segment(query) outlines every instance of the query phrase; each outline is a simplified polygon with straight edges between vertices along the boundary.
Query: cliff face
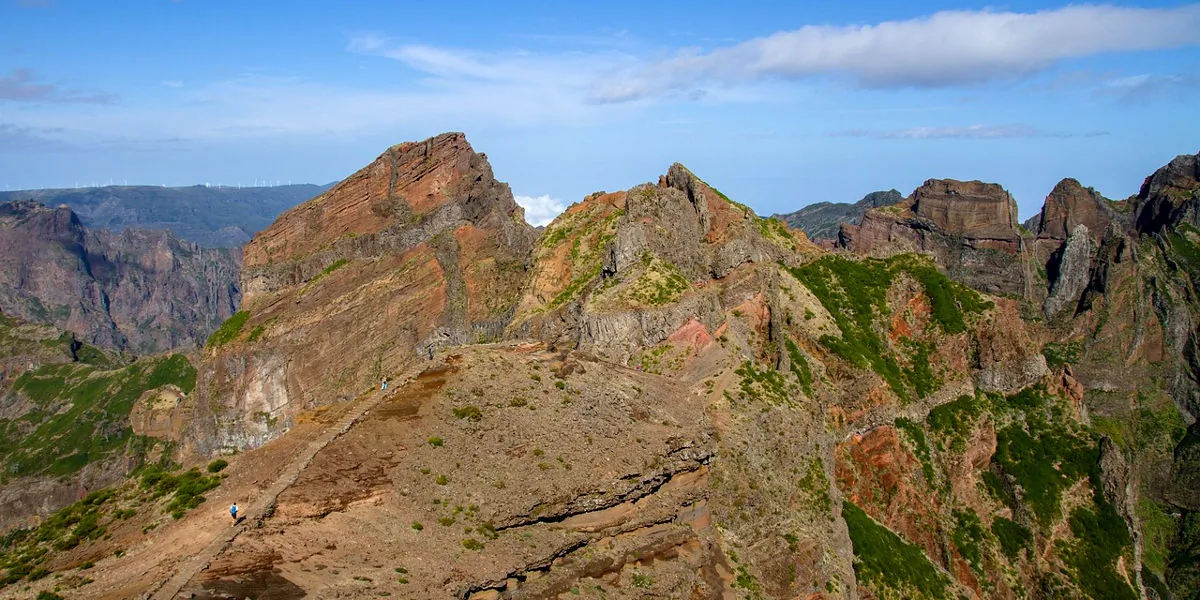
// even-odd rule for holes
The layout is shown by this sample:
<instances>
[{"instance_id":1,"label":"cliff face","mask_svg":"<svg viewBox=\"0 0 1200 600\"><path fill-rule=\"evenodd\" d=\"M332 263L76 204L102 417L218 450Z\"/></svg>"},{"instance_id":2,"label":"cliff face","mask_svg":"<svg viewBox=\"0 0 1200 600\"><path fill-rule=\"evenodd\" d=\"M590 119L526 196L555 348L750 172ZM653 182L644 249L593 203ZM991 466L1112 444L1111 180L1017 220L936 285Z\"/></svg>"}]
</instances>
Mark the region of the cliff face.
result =
<instances>
[{"instance_id":1,"label":"cliff face","mask_svg":"<svg viewBox=\"0 0 1200 600\"><path fill-rule=\"evenodd\" d=\"M244 315L226 344L210 348L201 373L199 400L213 418L200 423L190 442L201 452L257 446L287 430L300 411L348 398L379 384L381 377L427 357L428 349L497 339L511 319L535 234L506 184L495 180L485 155L475 153L463 135L455 133L393 147L372 163L323 194L287 212L244 247Z\"/></svg>"},{"instance_id":2,"label":"cliff face","mask_svg":"<svg viewBox=\"0 0 1200 600\"><path fill-rule=\"evenodd\" d=\"M0 204L0 309L6 314L74 331L83 341L105 347L142 353L200 346L217 324L233 313L241 299L237 281L240 260L235 250L206 250L163 231L128 230L120 234L86 229L68 207L50 209L34 202L23 201Z\"/></svg>"},{"instance_id":3,"label":"cliff face","mask_svg":"<svg viewBox=\"0 0 1200 600\"><path fill-rule=\"evenodd\" d=\"M1085 188L1075 179L1067 178L1059 182L1046 198L1043 208L1037 215L1026 223L1026 227L1037 237L1059 240L1066 240L1078 225L1084 225L1092 235L1097 238L1114 222L1123 223L1126 216L1115 211L1112 206L1125 207L1124 203L1114 203L1106 199L1092 188Z\"/></svg>"},{"instance_id":4,"label":"cliff face","mask_svg":"<svg viewBox=\"0 0 1200 600\"><path fill-rule=\"evenodd\" d=\"M914 251L930 255L951 277L988 293L1025 296L1030 293L1029 271L1018 258L1023 243L1018 229L1016 205L1011 196L1000 186L976 181L928 180L903 202L890 207L868 210L859 226L843 225L837 246L868 256L886 256L899 252Z\"/></svg>"},{"instance_id":5,"label":"cliff face","mask_svg":"<svg viewBox=\"0 0 1200 600\"><path fill-rule=\"evenodd\" d=\"M1139 232L1153 234L1180 223L1200 226L1200 198L1196 193L1200 180L1200 153L1193 155L1180 155L1146 179L1134 201L1134 224Z\"/></svg>"}]
</instances>

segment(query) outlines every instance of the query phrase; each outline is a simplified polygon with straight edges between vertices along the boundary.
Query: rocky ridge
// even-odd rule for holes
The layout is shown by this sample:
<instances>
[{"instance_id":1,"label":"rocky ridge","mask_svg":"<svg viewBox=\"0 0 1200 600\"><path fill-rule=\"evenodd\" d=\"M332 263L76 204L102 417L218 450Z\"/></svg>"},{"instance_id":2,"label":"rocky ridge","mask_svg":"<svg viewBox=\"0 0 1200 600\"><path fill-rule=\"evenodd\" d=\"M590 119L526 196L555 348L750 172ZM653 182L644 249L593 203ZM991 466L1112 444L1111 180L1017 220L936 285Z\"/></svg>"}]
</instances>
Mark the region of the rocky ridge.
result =
<instances>
[{"instance_id":1,"label":"rocky ridge","mask_svg":"<svg viewBox=\"0 0 1200 600\"><path fill-rule=\"evenodd\" d=\"M206 250L163 231L127 230L119 234L85 228L70 207L49 208L30 200L0 204L0 310L8 315L73 331L82 341L99 346L138 353L150 353L202 345L210 332L235 311L240 299L238 280L240 261L237 250Z\"/></svg>"},{"instance_id":2,"label":"rocky ridge","mask_svg":"<svg viewBox=\"0 0 1200 600\"><path fill-rule=\"evenodd\" d=\"M841 224L859 225L866 211L870 209L894 205L904 200L904 196L895 189L886 191L871 192L855 203L816 202L791 213L773 215L773 218L781 220L789 226L802 232L812 241L820 245L831 244L836 241Z\"/></svg>"}]
</instances>

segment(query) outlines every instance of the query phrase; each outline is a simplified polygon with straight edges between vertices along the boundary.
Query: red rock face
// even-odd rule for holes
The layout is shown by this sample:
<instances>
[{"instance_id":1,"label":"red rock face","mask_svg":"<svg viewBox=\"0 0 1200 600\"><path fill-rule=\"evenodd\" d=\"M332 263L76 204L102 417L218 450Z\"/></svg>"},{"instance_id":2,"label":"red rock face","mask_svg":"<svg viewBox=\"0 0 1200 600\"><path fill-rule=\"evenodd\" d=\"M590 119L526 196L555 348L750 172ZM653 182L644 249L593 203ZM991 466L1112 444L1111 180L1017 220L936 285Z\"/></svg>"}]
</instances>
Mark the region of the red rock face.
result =
<instances>
[{"instance_id":1,"label":"red rock face","mask_svg":"<svg viewBox=\"0 0 1200 600\"><path fill-rule=\"evenodd\" d=\"M1068 178L1060 181L1046 199L1035 232L1038 237L1065 240L1076 226L1081 224L1086 226L1094 237L1099 237L1113 220L1114 216L1112 210L1107 207L1104 198L1092 188L1084 188L1077 180Z\"/></svg>"},{"instance_id":2,"label":"red rock face","mask_svg":"<svg viewBox=\"0 0 1200 600\"><path fill-rule=\"evenodd\" d=\"M889 527L911 542L921 546L929 557L936 562L941 555L937 514L940 504L921 474L922 468L918 459L903 445L896 429L890 426L883 426L871 430L864 435L854 435L838 448L836 470L838 484L847 497L873 518Z\"/></svg>"},{"instance_id":3,"label":"red rock face","mask_svg":"<svg viewBox=\"0 0 1200 600\"><path fill-rule=\"evenodd\" d=\"M446 133L422 142L408 142L392 147L369 165L344 180L325 193L284 213L269 227L257 235L243 248L247 268L266 265L277 261L305 256L341 237L377 233L394 223L398 217L424 214L452 200L464 186L463 179L471 169L474 152L462 133Z\"/></svg>"},{"instance_id":4,"label":"red rock face","mask_svg":"<svg viewBox=\"0 0 1200 600\"><path fill-rule=\"evenodd\" d=\"M962 182L954 180L928 180L912 194L912 211L918 216L932 221L940 231L952 235L976 239L987 239L1016 242L1019 238L1016 231L1017 219L1017 208L1014 200L1000 185L976 181Z\"/></svg>"},{"instance_id":5,"label":"red rock face","mask_svg":"<svg viewBox=\"0 0 1200 600\"><path fill-rule=\"evenodd\" d=\"M259 446L285 430L300 411L350 397L427 358L430 348L497 340L511 319L535 235L506 185L495 180L485 155L475 153L462 134L452 132L421 142L395 145L369 165L316 198L289 211L247 245L243 308L250 314L243 331L228 344L210 351L198 377L202 412L237 413L245 416L222 431L194 431L194 446L201 451Z\"/></svg>"}]
</instances>

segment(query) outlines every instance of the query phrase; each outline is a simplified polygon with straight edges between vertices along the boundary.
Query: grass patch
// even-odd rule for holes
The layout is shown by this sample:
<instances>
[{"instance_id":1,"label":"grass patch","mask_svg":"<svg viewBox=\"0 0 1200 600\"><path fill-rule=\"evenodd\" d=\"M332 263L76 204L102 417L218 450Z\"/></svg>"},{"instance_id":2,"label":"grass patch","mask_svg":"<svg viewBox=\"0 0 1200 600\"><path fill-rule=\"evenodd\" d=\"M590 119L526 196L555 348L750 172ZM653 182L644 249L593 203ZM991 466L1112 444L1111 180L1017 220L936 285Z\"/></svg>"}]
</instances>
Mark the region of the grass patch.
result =
<instances>
[{"instance_id":1,"label":"grass patch","mask_svg":"<svg viewBox=\"0 0 1200 600\"><path fill-rule=\"evenodd\" d=\"M825 472L823 462L819 457L814 457L808 464L803 475L798 482L798 488L805 498L800 504L812 512L829 513L832 507L828 492L829 482Z\"/></svg>"},{"instance_id":2,"label":"grass patch","mask_svg":"<svg viewBox=\"0 0 1200 600\"><path fill-rule=\"evenodd\" d=\"M239 336L250 315L247 311L240 310L223 322L219 328L209 336L206 345L207 348L217 348L234 340Z\"/></svg>"},{"instance_id":3,"label":"grass patch","mask_svg":"<svg viewBox=\"0 0 1200 600\"><path fill-rule=\"evenodd\" d=\"M675 265L646 253L642 260L643 269L638 278L631 284L630 295L633 300L641 305L652 306L664 305L677 301L690 286L688 281Z\"/></svg>"},{"instance_id":4,"label":"grass patch","mask_svg":"<svg viewBox=\"0 0 1200 600\"><path fill-rule=\"evenodd\" d=\"M740 386L742 399L757 399L764 400L774 405L781 405L790 404L790 396L795 391L794 386L790 386L779 372L768 367L759 370L753 362L746 361L734 372L741 377Z\"/></svg>"},{"instance_id":5,"label":"grass patch","mask_svg":"<svg viewBox=\"0 0 1200 600\"><path fill-rule=\"evenodd\" d=\"M1116 569L1117 560L1127 550L1131 549L1132 542L1124 521L1112 506L1100 498L1098 510L1094 511L1081 507L1073 510L1070 517L1070 528L1075 537L1073 542L1059 541L1058 546L1063 551L1064 561L1074 573L1074 579L1085 594L1097 600L1136 600L1138 596Z\"/></svg>"},{"instance_id":6,"label":"grass patch","mask_svg":"<svg viewBox=\"0 0 1200 600\"><path fill-rule=\"evenodd\" d=\"M947 597L948 578L929 561L920 548L903 540L887 528L877 523L852 502L845 501L841 512L847 524L855 555L854 569L860 584L877 591L881 597L892 597L896 594L905 598L923 598L942 599Z\"/></svg>"},{"instance_id":7,"label":"grass patch","mask_svg":"<svg viewBox=\"0 0 1200 600\"><path fill-rule=\"evenodd\" d=\"M926 420L931 432L935 435L936 442L939 450L960 453L965 451L967 442L976 425L979 416L983 414L985 408L981 399L968 395L962 395L958 399L934 408L930 412Z\"/></svg>"},{"instance_id":8,"label":"grass patch","mask_svg":"<svg viewBox=\"0 0 1200 600\"><path fill-rule=\"evenodd\" d=\"M994 517L991 529L997 538L1002 552L1011 561L1016 561L1023 551L1031 547L1032 541L1032 534L1030 530L1022 525L1004 517Z\"/></svg>"},{"instance_id":9,"label":"grass patch","mask_svg":"<svg viewBox=\"0 0 1200 600\"><path fill-rule=\"evenodd\" d=\"M1142 525L1142 561L1145 566L1158 573L1162 573L1166 571L1170 550L1170 545L1178 528L1176 520L1157 503L1145 497L1140 497L1135 507L1135 511Z\"/></svg>"},{"instance_id":10,"label":"grass patch","mask_svg":"<svg viewBox=\"0 0 1200 600\"><path fill-rule=\"evenodd\" d=\"M810 398L814 397L812 386L813 378L810 366L807 360L799 350L797 346L792 339L786 338L785 345L788 353L791 371L795 376L806 396Z\"/></svg>"},{"instance_id":11,"label":"grass patch","mask_svg":"<svg viewBox=\"0 0 1200 600\"><path fill-rule=\"evenodd\" d=\"M195 387L196 371L183 354L140 360L124 368L107 371L83 364L48 365L24 374L14 382L11 393L26 397L34 405L18 422L0 419L0 482L12 477L42 474L60 476L73 474L90 463L124 454L139 462L160 441L134 435L128 420L133 405L144 392L172 384L189 394Z\"/></svg>"},{"instance_id":12,"label":"grass patch","mask_svg":"<svg viewBox=\"0 0 1200 600\"><path fill-rule=\"evenodd\" d=\"M997 403L996 411L1010 414L1015 420L997 431L997 449L993 457L993 466L1023 490L1022 500L1029 507L1039 525L1049 526L1061 515L1061 492L1085 476L1093 479L1093 489L1099 489L1099 448L1093 436L1072 426L1061 399L1048 395L1041 386L1025 389Z\"/></svg>"}]
</instances>

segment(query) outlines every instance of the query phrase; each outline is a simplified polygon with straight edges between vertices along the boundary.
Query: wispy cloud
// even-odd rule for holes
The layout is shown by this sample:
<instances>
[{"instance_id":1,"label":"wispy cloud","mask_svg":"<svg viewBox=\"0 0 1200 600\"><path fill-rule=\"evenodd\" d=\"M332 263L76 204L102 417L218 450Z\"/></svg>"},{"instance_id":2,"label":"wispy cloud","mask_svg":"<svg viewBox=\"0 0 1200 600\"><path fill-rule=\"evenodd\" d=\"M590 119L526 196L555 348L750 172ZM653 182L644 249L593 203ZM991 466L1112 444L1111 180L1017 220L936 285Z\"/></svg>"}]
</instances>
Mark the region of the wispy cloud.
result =
<instances>
[{"instance_id":1,"label":"wispy cloud","mask_svg":"<svg viewBox=\"0 0 1200 600\"><path fill-rule=\"evenodd\" d=\"M9 123L0 123L0 154L9 153L22 153L34 151L51 152L68 150L72 148L66 143L53 138L54 135L64 133L61 129L54 128L46 129L37 129L24 127Z\"/></svg>"},{"instance_id":2,"label":"wispy cloud","mask_svg":"<svg viewBox=\"0 0 1200 600\"><path fill-rule=\"evenodd\" d=\"M1200 74L1186 73L1177 74L1141 74L1132 76L1118 77L1110 79L1096 89L1095 95L1102 97L1112 97L1123 103L1135 104L1167 99L1193 99L1196 91L1200 88Z\"/></svg>"},{"instance_id":3,"label":"wispy cloud","mask_svg":"<svg viewBox=\"0 0 1200 600\"><path fill-rule=\"evenodd\" d=\"M549 223L567 208L566 204L560 200L552 198L548 195L535 196L527 196L517 195L513 197L517 203L524 208L526 221L535 226L541 226Z\"/></svg>"},{"instance_id":4,"label":"wispy cloud","mask_svg":"<svg viewBox=\"0 0 1200 600\"><path fill-rule=\"evenodd\" d=\"M1113 52L1141 51L1200 44L1200 4L1164 9L1121 7L1106 5L1079 5L1029 13L981 11L943 11L924 18L854 26L807 26L703 53L688 49L669 59L640 66L597 80L588 97L598 103L623 102L712 86L726 86L773 78L794 79L821 76L841 77L865 88L950 87L1017 78L1044 70L1063 60Z\"/></svg>"},{"instance_id":5,"label":"wispy cloud","mask_svg":"<svg viewBox=\"0 0 1200 600\"><path fill-rule=\"evenodd\" d=\"M1047 131L1022 123L1001 125L939 126L884 130L856 129L829 133L835 137L866 137L878 139L994 139L1094 137L1109 135L1107 131L1096 131L1077 133Z\"/></svg>"},{"instance_id":6,"label":"wispy cloud","mask_svg":"<svg viewBox=\"0 0 1200 600\"><path fill-rule=\"evenodd\" d=\"M113 98L110 94L63 89L54 84L39 82L34 72L30 69L14 69L9 75L0 77L0 101L25 102L91 103L104 104L111 102Z\"/></svg>"}]
</instances>

